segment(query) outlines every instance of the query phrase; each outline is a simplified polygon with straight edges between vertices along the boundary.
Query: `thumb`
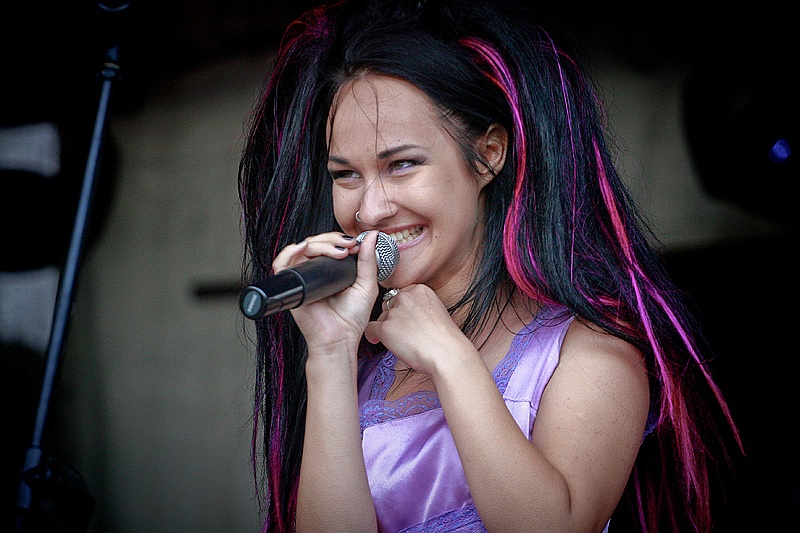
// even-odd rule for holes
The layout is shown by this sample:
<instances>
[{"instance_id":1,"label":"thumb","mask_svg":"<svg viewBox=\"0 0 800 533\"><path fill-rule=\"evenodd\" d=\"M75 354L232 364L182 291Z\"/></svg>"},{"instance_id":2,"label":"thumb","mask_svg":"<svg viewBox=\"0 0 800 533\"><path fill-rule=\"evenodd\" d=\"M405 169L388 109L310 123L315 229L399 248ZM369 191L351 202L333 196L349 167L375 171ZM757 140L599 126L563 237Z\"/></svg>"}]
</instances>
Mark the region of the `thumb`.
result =
<instances>
[{"instance_id":1,"label":"thumb","mask_svg":"<svg viewBox=\"0 0 800 533\"><path fill-rule=\"evenodd\" d=\"M357 263L357 275L356 282L367 287L375 287L377 290L377 266L376 249L378 230L372 230L367 232L363 239L361 240Z\"/></svg>"}]
</instances>

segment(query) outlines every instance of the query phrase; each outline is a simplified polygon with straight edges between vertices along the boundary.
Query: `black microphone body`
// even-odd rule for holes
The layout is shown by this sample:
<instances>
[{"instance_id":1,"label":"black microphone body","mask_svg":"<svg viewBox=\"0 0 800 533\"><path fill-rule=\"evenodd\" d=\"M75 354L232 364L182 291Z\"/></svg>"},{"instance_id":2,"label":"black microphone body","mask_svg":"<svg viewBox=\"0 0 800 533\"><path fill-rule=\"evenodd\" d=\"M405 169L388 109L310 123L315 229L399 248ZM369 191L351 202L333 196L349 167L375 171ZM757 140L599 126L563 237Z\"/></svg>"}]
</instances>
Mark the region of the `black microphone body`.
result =
<instances>
[{"instance_id":1,"label":"black microphone body","mask_svg":"<svg viewBox=\"0 0 800 533\"><path fill-rule=\"evenodd\" d=\"M285 269L274 275L249 285L240 294L239 301L242 314L251 319L256 319L305 304L312 303L340 292L353 284L357 273L357 255L350 255L346 258L338 259L327 256L318 256L296 266ZM399 259L399 255L395 241L385 233L379 233L376 248L379 281L388 277L393 271ZM362 233L358 238L360 243L366 233Z\"/></svg>"},{"instance_id":2,"label":"black microphone body","mask_svg":"<svg viewBox=\"0 0 800 533\"><path fill-rule=\"evenodd\" d=\"M285 309L290 309L306 303L311 303L332 295L352 285L356 278L357 269L356 256L352 255L342 260L326 256L315 257L299 265L283 270L277 274L250 285L240 294L240 307L245 316L252 319L270 315Z\"/></svg>"}]
</instances>

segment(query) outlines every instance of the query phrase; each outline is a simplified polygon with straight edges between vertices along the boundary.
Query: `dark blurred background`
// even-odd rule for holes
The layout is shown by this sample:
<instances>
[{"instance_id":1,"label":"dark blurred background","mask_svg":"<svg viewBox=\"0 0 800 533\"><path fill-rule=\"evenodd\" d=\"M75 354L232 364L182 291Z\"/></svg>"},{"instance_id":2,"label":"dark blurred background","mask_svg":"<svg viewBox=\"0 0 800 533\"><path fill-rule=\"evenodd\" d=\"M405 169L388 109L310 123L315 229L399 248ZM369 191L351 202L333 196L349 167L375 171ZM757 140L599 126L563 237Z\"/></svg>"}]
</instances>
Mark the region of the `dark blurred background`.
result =
<instances>
[{"instance_id":1,"label":"dark blurred background","mask_svg":"<svg viewBox=\"0 0 800 533\"><path fill-rule=\"evenodd\" d=\"M249 348L234 301L241 259L235 184L238 153L246 117L285 26L315 1L136 0L120 11L98 9L97 2L7 1L0 7L0 74L4 91L0 108L0 389L8 444L0 470L3 487L3 518L12 517L22 455L29 442L60 267L64 260L96 113L102 53L120 36L121 77L115 84L107 138L91 215L87 255L52 423L50 446L83 473L97 502L91 531L251 531L258 527L257 510L248 469L250 380ZM717 517L720 531L797 529L800 524L800 466L796 454L798 352L787 336L797 292L790 255L797 243L798 151L797 44L792 16L750 4L733 13L665 6L642 8L545 3L535 8L566 33L593 68L608 98L612 127L622 140L621 158L631 177L631 186L663 242L667 264L697 310L713 350L713 369L741 427L749 455L727 489L729 500Z\"/></svg>"}]
</instances>

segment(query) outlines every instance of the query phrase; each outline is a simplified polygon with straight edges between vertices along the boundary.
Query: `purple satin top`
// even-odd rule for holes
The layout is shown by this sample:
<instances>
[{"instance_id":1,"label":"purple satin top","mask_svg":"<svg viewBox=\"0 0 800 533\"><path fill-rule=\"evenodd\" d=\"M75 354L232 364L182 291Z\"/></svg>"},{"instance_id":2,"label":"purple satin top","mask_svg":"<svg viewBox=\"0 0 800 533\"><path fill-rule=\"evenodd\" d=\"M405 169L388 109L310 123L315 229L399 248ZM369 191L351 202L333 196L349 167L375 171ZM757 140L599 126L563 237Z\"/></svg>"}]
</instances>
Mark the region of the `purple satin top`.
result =
<instances>
[{"instance_id":1,"label":"purple satin top","mask_svg":"<svg viewBox=\"0 0 800 533\"><path fill-rule=\"evenodd\" d=\"M388 352L364 364L360 374L359 401L363 450L369 482L381 532L458 532L486 531L476 511L457 451L436 393L431 391L415 392L395 401L384 400L394 379L396 356ZM507 354L493 371L493 377L511 414L529 440L542 394L558 363L561 344L573 317L562 308L544 307L531 322L516 335Z\"/></svg>"}]
</instances>

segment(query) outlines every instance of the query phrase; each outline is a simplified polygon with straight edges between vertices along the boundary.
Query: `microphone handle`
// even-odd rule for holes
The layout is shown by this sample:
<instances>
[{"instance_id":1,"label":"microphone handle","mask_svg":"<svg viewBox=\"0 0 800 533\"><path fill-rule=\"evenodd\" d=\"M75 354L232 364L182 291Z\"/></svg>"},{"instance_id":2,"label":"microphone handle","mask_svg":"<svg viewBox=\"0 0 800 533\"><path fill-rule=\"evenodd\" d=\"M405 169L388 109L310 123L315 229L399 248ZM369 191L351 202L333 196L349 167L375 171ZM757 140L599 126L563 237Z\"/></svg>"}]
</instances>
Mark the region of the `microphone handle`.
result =
<instances>
[{"instance_id":1,"label":"microphone handle","mask_svg":"<svg viewBox=\"0 0 800 533\"><path fill-rule=\"evenodd\" d=\"M240 308L245 316L252 319L268 316L286 309L290 309L331 296L347 288L355 282L357 271L357 256L351 255L342 259L338 259L326 256L318 256L295 267L288 268L275 275L246 287L240 294Z\"/></svg>"}]
</instances>

